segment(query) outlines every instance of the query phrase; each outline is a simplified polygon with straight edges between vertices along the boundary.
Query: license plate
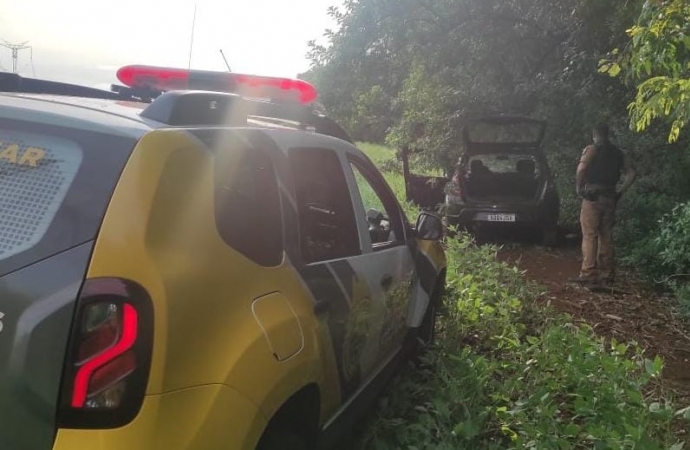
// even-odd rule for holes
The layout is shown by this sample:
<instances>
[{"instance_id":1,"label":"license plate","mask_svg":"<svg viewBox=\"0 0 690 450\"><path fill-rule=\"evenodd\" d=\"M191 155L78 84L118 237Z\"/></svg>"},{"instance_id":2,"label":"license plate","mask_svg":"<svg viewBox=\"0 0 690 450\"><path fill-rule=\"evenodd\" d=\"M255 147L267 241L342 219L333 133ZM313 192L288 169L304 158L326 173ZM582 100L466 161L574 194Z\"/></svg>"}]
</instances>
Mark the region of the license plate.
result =
<instances>
[{"instance_id":1,"label":"license plate","mask_svg":"<svg viewBox=\"0 0 690 450\"><path fill-rule=\"evenodd\" d=\"M488 221L499 222L515 222L515 214L488 214Z\"/></svg>"}]
</instances>

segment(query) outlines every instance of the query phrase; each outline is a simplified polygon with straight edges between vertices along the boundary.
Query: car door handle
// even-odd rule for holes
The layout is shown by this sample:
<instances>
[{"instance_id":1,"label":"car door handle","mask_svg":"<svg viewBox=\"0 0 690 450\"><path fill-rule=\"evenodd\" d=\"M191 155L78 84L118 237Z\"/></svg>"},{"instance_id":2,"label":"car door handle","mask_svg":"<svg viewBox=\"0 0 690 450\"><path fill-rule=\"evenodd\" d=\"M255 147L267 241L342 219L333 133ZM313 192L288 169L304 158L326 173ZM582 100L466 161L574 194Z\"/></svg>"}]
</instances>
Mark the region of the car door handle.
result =
<instances>
[{"instance_id":1,"label":"car door handle","mask_svg":"<svg viewBox=\"0 0 690 450\"><path fill-rule=\"evenodd\" d=\"M384 290L387 291L390 289L393 283L393 277L390 275L385 275L381 280L381 285Z\"/></svg>"}]
</instances>

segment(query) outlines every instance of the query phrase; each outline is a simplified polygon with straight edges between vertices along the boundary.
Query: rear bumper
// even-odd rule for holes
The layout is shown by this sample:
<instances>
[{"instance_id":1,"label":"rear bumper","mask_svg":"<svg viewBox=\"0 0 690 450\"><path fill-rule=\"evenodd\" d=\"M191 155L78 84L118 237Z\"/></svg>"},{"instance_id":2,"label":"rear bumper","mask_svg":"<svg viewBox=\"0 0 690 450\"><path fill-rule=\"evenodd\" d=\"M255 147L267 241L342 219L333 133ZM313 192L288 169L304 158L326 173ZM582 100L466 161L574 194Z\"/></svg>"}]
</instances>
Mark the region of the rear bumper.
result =
<instances>
[{"instance_id":1,"label":"rear bumper","mask_svg":"<svg viewBox=\"0 0 690 450\"><path fill-rule=\"evenodd\" d=\"M481 205L459 204L446 204L446 212L445 216L449 225L468 226L474 223L479 223L484 222L488 223L517 224L542 224L544 225L557 223L557 210L549 209L542 204L522 205ZM498 220L497 216L508 216L511 220L502 221Z\"/></svg>"},{"instance_id":2,"label":"rear bumper","mask_svg":"<svg viewBox=\"0 0 690 450\"><path fill-rule=\"evenodd\" d=\"M59 429L52 450L148 450L155 449L178 450L189 450L223 448L243 450L254 449L267 422L256 406L240 393L226 386L220 385L207 385L159 395L146 396L142 409L136 419L124 427L106 430Z\"/></svg>"}]
</instances>

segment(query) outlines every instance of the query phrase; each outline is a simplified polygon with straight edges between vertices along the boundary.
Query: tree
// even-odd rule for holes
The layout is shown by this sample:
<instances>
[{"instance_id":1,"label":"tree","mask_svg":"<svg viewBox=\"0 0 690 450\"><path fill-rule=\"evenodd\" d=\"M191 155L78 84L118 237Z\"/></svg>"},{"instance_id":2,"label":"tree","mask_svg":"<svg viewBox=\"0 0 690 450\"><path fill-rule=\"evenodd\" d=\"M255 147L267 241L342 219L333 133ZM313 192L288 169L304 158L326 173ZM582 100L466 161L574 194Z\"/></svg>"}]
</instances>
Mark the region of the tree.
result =
<instances>
[{"instance_id":1,"label":"tree","mask_svg":"<svg viewBox=\"0 0 690 450\"><path fill-rule=\"evenodd\" d=\"M679 151L690 147L690 134L679 135L690 114L690 0L593 0L346 0L343 11L331 10L338 28L328 33L329 44L311 47L312 68L305 76L316 84L326 109L358 140L373 140L413 151L414 168L450 170L461 152L461 128L468 118L485 114L523 114L547 120L546 153L557 182L561 200L561 224L572 231L578 228L580 201L573 190L575 170L583 148L591 141L591 127L602 120L611 124L616 143L632 158L640 176L620 206L617 234L621 252L644 265L648 262L659 219L678 203L690 198L690 152ZM671 132L663 121L654 118L670 118ZM641 136L634 129L648 131Z\"/></svg>"},{"instance_id":2,"label":"tree","mask_svg":"<svg viewBox=\"0 0 690 450\"><path fill-rule=\"evenodd\" d=\"M614 49L609 56L601 61L599 70L614 77L622 73L627 81L637 84L635 99L629 106L632 127L639 132L646 130L654 119L663 118L671 122L667 141L674 142L678 140L681 130L690 119L690 3L686 0L648 0L644 5L636 25L627 30L630 40L624 50Z\"/></svg>"},{"instance_id":3,"label":"tree","mask_svg":"<svg viewBox=\"0 0 690 450\"><path fill-rule=\"evenodd\" d=\"M620 0L430 0L348 0L343 10L330 10L339 27L327 33L330 41L326 46L311 46L312 68L305 76L317 85L326 109L358 140L386 141L398 147L423 150L421 161L445 170L457 157L461 146L459 130L466 119L477 115L503 113L538 115L549 120L558 148L571 154L565 161L576 158L584 135L594 121L625 115L628 90L617 81L596 75L597 62L612 47L624 44L626 37L624 31L637 17L642 0L627 0L622 8Z\"/></svg>"}]
</instances>

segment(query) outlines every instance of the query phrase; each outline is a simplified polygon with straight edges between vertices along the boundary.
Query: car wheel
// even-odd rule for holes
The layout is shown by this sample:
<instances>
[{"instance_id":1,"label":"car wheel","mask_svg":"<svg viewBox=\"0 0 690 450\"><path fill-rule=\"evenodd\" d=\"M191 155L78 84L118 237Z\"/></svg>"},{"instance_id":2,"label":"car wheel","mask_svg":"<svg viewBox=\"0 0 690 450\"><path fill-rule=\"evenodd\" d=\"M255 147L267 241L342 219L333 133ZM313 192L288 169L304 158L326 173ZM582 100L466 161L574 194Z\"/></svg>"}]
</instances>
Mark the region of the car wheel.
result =
<instances>
[{"instance_id":1,"label":"car wheel","mask_svg":"<svg viewBox=\"0 0 690 450\"><path fill-rule=\"evenodd\" d=\"M435 337L436 320L438 309L436 298L432 298L426 312L421 325L419 326L418 337L422 342L424 346L434 345Z\"/></svg>"},{"instance_id":2,"label":"car wheel","mask_svg":"<svg viewBox=\"0 0 690 450\"><path fill-rule=\"evenodd\" d=\"M310 450L305 440L298 434L290 430L278 429L268 429L264 434L256 448L256 450Z\"/></svg>"},{"instance_id":3,"label":"car wheel","mask_svg":"<svg viewBox=\"0 0 690 450\"><path fill-rule=\"evenodd\" d=\"M434 344L436 337L436 324L439 310L445 289L445 280L443 276L437 281L432 294L428 308L417 333L417 339L422 341L423 345L426 347Z\"/></svg>"},{"instance_id":4,"label":"car wheel","mask_svg":"<svg viewBox=\"0 0 690 450\"><path fill-rule=\"evenodd\" d=\"M548 225L543 228L542 233L542 241L543 245L547 246L552 247L556 246L558 242L558 225Z\"/></svg>"}]
</instances>

